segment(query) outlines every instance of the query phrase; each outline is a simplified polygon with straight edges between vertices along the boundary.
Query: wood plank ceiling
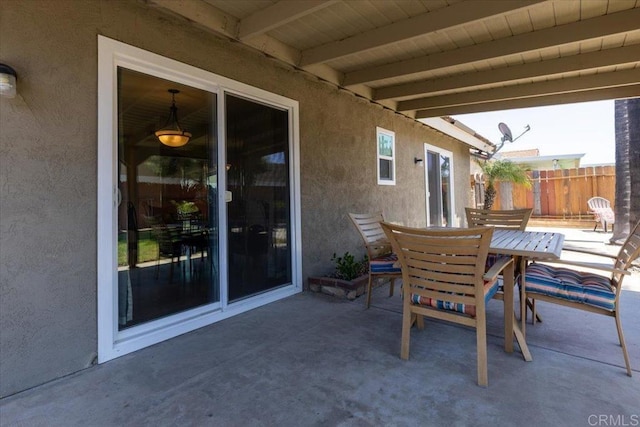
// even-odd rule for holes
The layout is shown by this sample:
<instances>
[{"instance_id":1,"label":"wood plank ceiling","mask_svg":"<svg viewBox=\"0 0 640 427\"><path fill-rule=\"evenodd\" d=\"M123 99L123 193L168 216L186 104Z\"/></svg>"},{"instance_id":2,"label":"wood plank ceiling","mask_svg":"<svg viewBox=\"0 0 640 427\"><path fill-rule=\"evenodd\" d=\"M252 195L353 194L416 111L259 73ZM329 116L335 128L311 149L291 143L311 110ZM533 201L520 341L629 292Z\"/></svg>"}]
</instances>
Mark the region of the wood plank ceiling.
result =
<instances>
[{"instance_id":1,"label":"wood plank ceiling","mask_svg":"<svg viewBox=\"0 0 640 427\"><path fill-rule=\"evenodd\" d=\"M280 0L145 0L151 5L223 37L237 41L301 70L415 119L447 116L457 114L640 96L640 0Z\"/></svg>"}]
</instances>

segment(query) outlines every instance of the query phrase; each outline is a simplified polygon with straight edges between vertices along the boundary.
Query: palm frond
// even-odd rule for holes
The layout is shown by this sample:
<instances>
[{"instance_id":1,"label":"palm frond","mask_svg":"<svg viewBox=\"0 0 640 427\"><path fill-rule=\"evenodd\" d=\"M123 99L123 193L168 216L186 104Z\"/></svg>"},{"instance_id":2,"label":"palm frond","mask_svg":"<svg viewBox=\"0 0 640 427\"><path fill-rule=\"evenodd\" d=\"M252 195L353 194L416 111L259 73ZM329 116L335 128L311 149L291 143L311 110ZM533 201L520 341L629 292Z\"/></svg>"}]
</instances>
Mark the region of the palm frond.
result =
<instances>
[{"instance_id":1,"label":"palm frond","mask_svg":"<svg viewBox=\"0 0 640 427\"><path fill-rule=\"evenodd\" d=\"M531 188L531 183L525 169L519 165L507 160L496 160L492 161L486 161L479 164L487 181L488 186L493 187L495 181L499 181L512 182L516 184L522 184L527 188Z\"/></svg>"}]
</instances>

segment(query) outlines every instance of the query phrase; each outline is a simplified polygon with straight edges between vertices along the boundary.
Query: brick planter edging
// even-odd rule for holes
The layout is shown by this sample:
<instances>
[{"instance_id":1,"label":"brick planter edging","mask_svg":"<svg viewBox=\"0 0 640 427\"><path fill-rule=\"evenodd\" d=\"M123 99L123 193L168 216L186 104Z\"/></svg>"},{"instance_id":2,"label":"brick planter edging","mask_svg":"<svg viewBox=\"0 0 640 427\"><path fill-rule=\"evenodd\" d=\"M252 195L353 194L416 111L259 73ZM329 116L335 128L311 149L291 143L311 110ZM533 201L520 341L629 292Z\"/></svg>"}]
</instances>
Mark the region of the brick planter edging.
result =
<instances>
[{"instance_id":1,"label":"brick planter edging","mask_svg":"<svg viewBox=\"0 0 640 427\"><path fill-rule=\"evenodd\" d=\"M350 281L334 278L322 276L320 277L309 277L308 279L309 289L314 292L318 292L350 300L352 300L365 293L368 280L368 273Z\"/></svg>"}]
</instances>

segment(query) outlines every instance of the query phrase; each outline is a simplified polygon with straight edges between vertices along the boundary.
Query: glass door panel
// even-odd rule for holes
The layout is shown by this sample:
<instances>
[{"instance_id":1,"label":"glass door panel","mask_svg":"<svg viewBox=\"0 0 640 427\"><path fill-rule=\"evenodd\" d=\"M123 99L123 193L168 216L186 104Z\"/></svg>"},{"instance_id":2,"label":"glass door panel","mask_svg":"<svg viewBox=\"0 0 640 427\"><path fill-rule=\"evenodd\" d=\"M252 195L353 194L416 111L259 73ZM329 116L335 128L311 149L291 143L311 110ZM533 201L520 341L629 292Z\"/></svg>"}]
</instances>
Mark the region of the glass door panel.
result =
<instances>
[{"instance_id":1,"label":"glass door panel","mask_svg":"<svg viewBox=\"0 0 640 427\"><path fill-rule=\"evenodd\" d=\"M427 164L425 173L427 193L427 225L434 226L442 226L447 227L452 226L452 198L451 175L451 156L448 152L425 149L425 156L427 160Z\"/></svg>"},{"instance_id":2,"label":"glass door panel","mask_svg":"<svg viewBox=\"0 0 640 427\"><path fill-rule=\"evenodd\" d=\"M225 95L226 115L227 192L229 301L234 301L291 283L292 279L291 252L289 152L289 115L287 111L232 95Z\"/></svg>"},{"instance_id":3,"label":"glass door panel","mask_svg":"<svg viewBox=\"0 0 640 427\"><path fill-rule=\"evenodd\" d=\"M216 94L123 68L118 68L118 182L120 195L117 224L118 228L118 300L119 330L219 301L218 246ZM192 135L186 145L178 147L163 145L154 133L167 123L174 95L179 125ZM179 91L173 95L169 90Z\"/></svg>"}]
</instances>

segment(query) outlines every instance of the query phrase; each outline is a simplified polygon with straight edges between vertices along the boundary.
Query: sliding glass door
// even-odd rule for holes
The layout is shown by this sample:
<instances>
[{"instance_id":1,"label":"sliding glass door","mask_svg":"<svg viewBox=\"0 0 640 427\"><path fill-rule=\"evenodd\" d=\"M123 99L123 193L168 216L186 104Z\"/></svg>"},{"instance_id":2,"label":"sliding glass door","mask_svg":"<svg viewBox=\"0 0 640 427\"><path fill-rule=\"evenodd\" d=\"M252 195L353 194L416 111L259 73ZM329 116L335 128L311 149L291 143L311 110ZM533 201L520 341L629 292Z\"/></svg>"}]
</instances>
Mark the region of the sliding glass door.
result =
<instances>
[{"instance_id":1,"label":"sliding glass door","mask_svg":"<svg viewBox=\"0 0 640 427\"><path fill-rule=\"evenodd\" d=\"M302 291L301 267L298 102L104 37L98 36L98 236L97 240L98 288L98 359L100 363Z\"/></svg>"},{"instance_id":2,"label":"sliding glass door","mask_svg":"<svg viewBox=\"0 0 640 427\"><path fill-rule=\"evenodd\" d=\"M218 301L220 297L218 246L217 163L216 94L124 68L118 68L118 180L119 200L117 226L118 232L118 326L120 330ZM174 105L179 125L191 135L187 143L179 147L164 145L154 133L167 124Z\"/></svg>"}]
</instances>

